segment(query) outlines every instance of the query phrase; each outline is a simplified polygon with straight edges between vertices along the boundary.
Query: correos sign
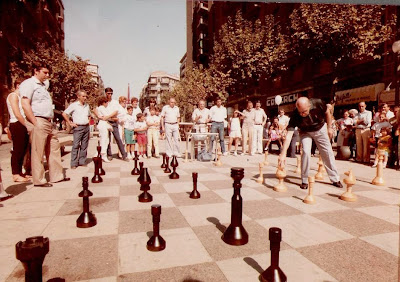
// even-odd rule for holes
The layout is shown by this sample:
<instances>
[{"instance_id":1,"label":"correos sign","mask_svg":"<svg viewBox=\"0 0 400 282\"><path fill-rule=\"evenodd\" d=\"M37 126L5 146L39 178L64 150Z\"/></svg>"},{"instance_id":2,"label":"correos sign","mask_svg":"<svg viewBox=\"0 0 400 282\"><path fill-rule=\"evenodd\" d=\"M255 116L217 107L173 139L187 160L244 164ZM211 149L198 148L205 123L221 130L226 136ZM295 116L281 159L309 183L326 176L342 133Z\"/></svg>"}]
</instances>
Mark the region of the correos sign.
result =
<instances>
[{"instance_id":1,"label":"correos sign","mask_svg":"<svg viewBox=\"0 0 400 282\"><path fill-rule=\"evenodd\" d=\"M293 94L279 95L277 96L281 96L281 101L280 105L287 104L287 103L291 103L295 102L298 98L299 97L299 93L295 93ZM275 101L275 98L276 96L272 97L267 98L266 102L266 106L268 107L275 106L277 105Z\"/></svg>"}]
</instances>

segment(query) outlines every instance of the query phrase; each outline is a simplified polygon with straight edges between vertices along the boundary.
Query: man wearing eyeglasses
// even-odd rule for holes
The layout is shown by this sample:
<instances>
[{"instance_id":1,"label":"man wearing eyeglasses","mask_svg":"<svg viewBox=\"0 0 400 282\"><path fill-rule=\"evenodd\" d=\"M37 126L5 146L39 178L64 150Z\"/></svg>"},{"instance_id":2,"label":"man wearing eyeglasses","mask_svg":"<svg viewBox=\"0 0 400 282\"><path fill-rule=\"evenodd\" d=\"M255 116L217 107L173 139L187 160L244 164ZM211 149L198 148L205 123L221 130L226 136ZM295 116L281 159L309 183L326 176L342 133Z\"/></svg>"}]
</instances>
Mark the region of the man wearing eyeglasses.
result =
<instances>
[{"instance_id":1,"label":"man wearing eyeglasses","mask_svg":"<svg viewBox=\"0 0 400 282\"><path fill-rule=\"evenodd\" d=\"M365 102L359 102L359 113L355 116L356 124L356 161L365 163L369 164L370 160L370 152L369 148L370 144L369 142L371 122L372 120L372 112L367 110L366 111L366 106Z\"/></svg>"},{"instance_id":2,"label":"man wearing eyeglasses","mask_svg":"<svg viewBox=\"0 0 400 282\"><path fill-rule=\"evenodd\" d=\"M323 103L320 99L309 99L306 97L302 97L297 100L295 110L291 116L288 126L288 132L278 159L278 165L283 168L285 164L287 151L292 139L295 127L298 127L303 152L301 162L301 173L302 183L300 186L301 189L308 189L308 178L310 166L311 151L312 141L314 140L317 146L323 162L327 171L329 177L335 187L342 188L339 175L335 163L335 159L330 141L334 130L326 125L332 123L332 105Z\"/></svg>"}]
</instances>

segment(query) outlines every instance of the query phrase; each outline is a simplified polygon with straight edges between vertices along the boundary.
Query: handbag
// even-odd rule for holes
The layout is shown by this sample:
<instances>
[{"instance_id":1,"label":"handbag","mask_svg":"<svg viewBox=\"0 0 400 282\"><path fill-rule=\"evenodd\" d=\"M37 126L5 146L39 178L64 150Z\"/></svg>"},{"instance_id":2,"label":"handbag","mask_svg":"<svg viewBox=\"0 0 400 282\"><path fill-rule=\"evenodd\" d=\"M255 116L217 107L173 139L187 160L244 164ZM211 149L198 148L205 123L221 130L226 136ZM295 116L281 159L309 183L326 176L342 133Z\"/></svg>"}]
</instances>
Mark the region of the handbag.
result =
<instances>
[{"instance_id":1,"label":"handbag","mask_svg":"<svg viewBox=\"0 0 400 282\"><path fill-rule=\"evenodd\" d=\"M212 160L212 153L207 151L204 148L199 154L198 152L197 159L199 161L204 162L208 162Z\"/></svg>"}]
</instances>

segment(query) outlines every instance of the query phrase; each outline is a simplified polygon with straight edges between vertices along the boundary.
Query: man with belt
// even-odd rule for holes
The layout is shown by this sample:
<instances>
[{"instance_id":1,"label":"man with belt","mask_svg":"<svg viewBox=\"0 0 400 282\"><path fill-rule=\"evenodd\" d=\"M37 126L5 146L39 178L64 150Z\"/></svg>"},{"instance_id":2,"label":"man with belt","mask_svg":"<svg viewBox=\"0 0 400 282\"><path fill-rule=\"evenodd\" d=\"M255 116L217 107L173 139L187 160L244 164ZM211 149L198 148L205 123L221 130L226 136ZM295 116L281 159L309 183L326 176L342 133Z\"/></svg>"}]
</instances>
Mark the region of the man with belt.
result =
<instances>
[{"instance_id":1,"label":"man with belt","mask_svg":"<svg viewBox=\"0 0 400 282\"><path fill-rule=\"evenodd\" d=\"M212 123L211 128L211 132L214 133L219 133L220 144L222 153L223 155L227 155L227 152L225 151L224 138L224 122L227 117L227 112L226 108L222 105L222 101L220 97L219 96L216 100L216 105L212 106L210 110L210 116ZM212 145L215 139L213 135L211 138L211 143ZM211 150L212 148L213 144L212 146L211 144Z\"/></svg>"},{"instance_id":2,"label":"man with belt","mask_svg":"<svg viewBox=\"0 0 400 282\"><path fill-rule=\"evenodd\" d=\"M254 110L252 101L248 101L247 103L247 107L243 112L239 112L240 115L243 120L242 131L242 151L241 155L244 155L246 151L246 146L248 146L248 152L250 156L253 152L252 148L253 142L254 128Z\"/></svg>"},{"instance_id":3,"label":"man with belt","mask_svg":"<svg viewBox=\"0 0 400 282\"><path fill-rule=\"evenodd\" d=\"M302 183L300 186L301 189L308 189L308 179L310 164L311 150L312 140L314 140L317 146L323 162L327 171L328 175L334 186L341 188L343 187L335 164L335 160L331 144L330 143L333 133L333 128L326 126L331 124L332 119L331 110L332 106L324 103L319 99L309 99L306 97L300 97L296 103L296 108L291 117L288 126L288 132L278 159L278 164L281 168L285 165L287 150L291 142L293 136L294 128L298 126L303 152L301 162L301 173Z\"/></svg>"},{"instance_id":4,"label":"man with belt","mask_svg":"<svg viewBox=\"0 0 400 282\"><path fill-rule=\"evenodd\" d=\"M267 115L265 113L264 109L261 108L261 102L257 100L256 105L256 106L254 110L254 123L253 140L252 153L250 154L254 155L255 153L262 154L263 152L262 140L263 138L263 130L265 123L267 119Z\"/></svg>"},{"instance_id":5,"label":"man with belt","mask_svg":"<svg viewBox=\"0 0 400 282\"><path fill-rule=\"evenodd\" d=\"M31 135L32 139L31 154L31 161L33 182L34 186L49 187L53 185L47 182L45 176L45 170L42 160L45 153L48 161L49 173L50 182L70 181L70 178L64 177L61 159L61 153L59 141L56 135L57 131L53 129L52 120L54 116L52 99L46 87L45 82L49 76L49 68L45 64L39 63L34 63L34 75L20 84L20 92L22 99L22 106L27 119L31 124L27 125L32 127Z\"/></svg>"},{"instance_id":6,"label":"man with belt","mask_svg":"<svg viewBox=\"0 0 400 282\"><path fill-rule=\"evenodd\" d=\"M181 158L180 150L179 137L179 126L178 122L180 121L180 113L179 109L175 104L176 102L174 98L169 98L169 105L165 105L162 109L160 116L161 116L161 120L162 130L165 134L167 143L166 146L166 154L170 157L174 155Z\"/></svg>"},{"instance_id":7,"label":"man with belt","mask_svg":"<svg viewBox=\"0 0 400 282\"><path fill-rule=\"evenodd\" d=\"M359 113L355 116L356 124L356 162L362 162L368 164L370 163L370 151L369 147L370 145L369 140L370 134L370 130L372 118L372 112L367 110L366 111L366 106L365 102L359 102Z\"/></svg>"},{"instance_id":8,"label":"man with belt","mask_svg":"<svg viewBox=\"0 0 400 282\"><path fill-rule=\"evenodd\" d=\"M209 114L210 110L205 107L205 102L204 100L200 100L198 104L198 108L194 110L192 115L192 119L194 123L194 128L196 133L204 133L208 132L208 129L207 124L209 121ZM200 142L202 142L200 141L199 141L194 138L195 141ZM199 142L199 145L200 147L200 143Z\"/></svg>"},{"instance_id":9,"label":"man with belt","mask_svg":"<svg viewBox=\"0 0 400 282\"><path fill-rule=\"evenodd\" d=\"M73 144L71 152L71 169L75 169L79 166L86 166L87 152L90 134L89 122L90 110L90 106L86 103L87 97L87 93L83 90L79 90L76 95L77 95L77 101L71 103L68 107L62 114L67 123L73 128ZM70 120L70 116L72 116L72 121Z\"/></svg>"}]
</instances>

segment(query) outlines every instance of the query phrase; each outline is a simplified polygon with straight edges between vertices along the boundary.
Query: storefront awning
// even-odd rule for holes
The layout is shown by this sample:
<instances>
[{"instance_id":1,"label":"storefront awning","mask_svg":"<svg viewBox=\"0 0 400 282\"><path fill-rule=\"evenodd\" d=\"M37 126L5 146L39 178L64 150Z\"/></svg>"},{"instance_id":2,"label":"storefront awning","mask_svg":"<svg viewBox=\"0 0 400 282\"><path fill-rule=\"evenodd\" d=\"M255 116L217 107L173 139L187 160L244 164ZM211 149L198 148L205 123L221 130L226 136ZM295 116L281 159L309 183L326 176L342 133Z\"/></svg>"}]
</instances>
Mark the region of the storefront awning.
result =
<instances>
[{"instance_id":1,"label":"storefront awning","mask_svg":"<svg viewBox=\"0 0 400 282\"><path fill-rule=\"evenodd\" d=\"M336 92L335 97L336 103L334 104L338 106L342 105L346 105L355 104L364 101L366 102L371 101L375 101L377 100L377 96L380 92L384 90L384 83L380 83L376 84L362 87L345 90Z\"/></svg>"}]
</instances>

